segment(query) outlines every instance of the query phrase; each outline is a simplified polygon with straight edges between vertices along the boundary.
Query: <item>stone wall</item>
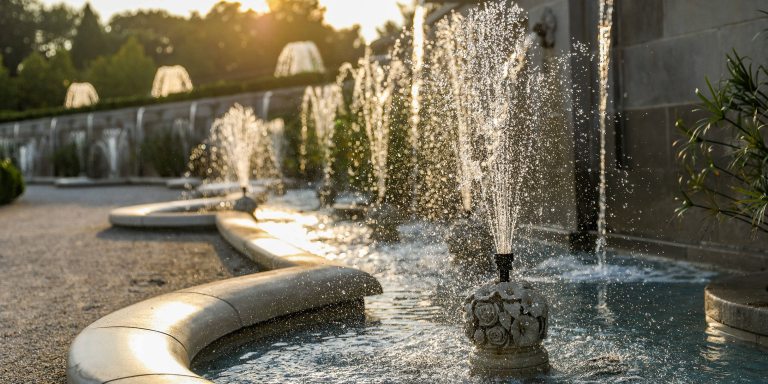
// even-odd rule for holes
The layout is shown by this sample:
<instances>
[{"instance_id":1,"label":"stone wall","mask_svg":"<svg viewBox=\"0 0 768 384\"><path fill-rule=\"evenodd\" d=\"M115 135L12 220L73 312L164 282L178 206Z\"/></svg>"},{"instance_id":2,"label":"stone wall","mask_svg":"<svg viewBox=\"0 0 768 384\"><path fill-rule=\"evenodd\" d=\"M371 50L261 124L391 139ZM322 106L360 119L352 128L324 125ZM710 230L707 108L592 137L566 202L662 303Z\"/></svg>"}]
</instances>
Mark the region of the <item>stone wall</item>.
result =
<instances>
[{"instance_id":1,"label":"stone wall","mask_svg":"<svg viewBox=\"0 0 768 384\"><path fill-rule=\"evenodd\" d=\"M155 171L140 155L141 145L146 137L162 130L172 130L178 140L178 150L187 153L192 147L206 138L213 120L224 113L235 103L252 107L261 118L274 118L287 112L298 111L304 87L295 87L266 92L246 93L229 96L120 109L4 123L0 123L0 151L6 150L19 163L25 176L29 178L54 176L53 156L56 150L71 144L76 145L81 170L88 176L101 178L108 177L155 176Z\"/></svg>"},{"instance_id":2,"label":"stone wall","mask_svg":"<svg viewBox=\"0 0 768 384\"><path fill-rule=\"evenodd\" d=\"M674 122L679 118L692 122L702 116L694 111L698 99L694 90L706 88L705 77L715 82L725 75L725 55L734 50L753 59L756 64L768 64L768 20L759 10L768 10L768 3L760 0L616 0L609 112L612 122L607 130L608 182L607 186L609 246L677 258L718 264L735 269L764 270L768 269L768 235L752 234L748 225L730 221L719 223L703 212L693 212L682 219L675 217L680 172L673 143L679 136ZM598 0L519 0L518 4L528 12L530 30L548 8L557 20L555 43L549 54L562 57L567 54L570 65L565 75L573 89L563 100L571 115L567 126L562 129L547 127L558 137L570 140L558 157L567 160L541 169L547 205L528 218L536 236L565 242L575 249L588 248L594 241L598 208L599 133L596 115L598 97L596 89L598 79L596 66ZM474 4L444 4L436 15L445 15L450 11L467 12Z\"/></svg>"}]
</instances>

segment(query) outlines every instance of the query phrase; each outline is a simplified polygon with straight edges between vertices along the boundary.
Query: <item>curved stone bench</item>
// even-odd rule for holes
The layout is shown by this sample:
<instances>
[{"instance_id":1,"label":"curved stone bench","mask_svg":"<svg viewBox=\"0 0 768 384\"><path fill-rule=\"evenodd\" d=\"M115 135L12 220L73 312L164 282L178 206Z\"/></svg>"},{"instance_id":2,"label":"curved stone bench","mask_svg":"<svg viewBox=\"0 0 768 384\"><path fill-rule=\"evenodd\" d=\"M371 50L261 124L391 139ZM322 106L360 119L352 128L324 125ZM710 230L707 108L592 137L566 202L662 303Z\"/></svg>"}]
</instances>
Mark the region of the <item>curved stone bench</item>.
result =
<instances>
[{"instance_id":1,"label":"curved stone bench","mask_svg":"<svg viewBox=\"0 0 768 384\"><path fill-rule=\"evenodd\" d=\"M212 210L218 206L232 204L240 195L233 196L172 201L117 208L109 213L109 222L114 226L135 227L162 228L195 227L214 227L216 222L216 212Z\"/></svg>"},{"instance_id":2,"label":"curved stone bench","mask_svg":"<svg viewBox=\"0 0 768 384\"><path fill-rule=\"evenodd\" d=\"M218 196L241 192L241 185L235 182L226 182L222 183L214 183L202 184L196 187L193 192L197 196ZM282 181L279 179L261 179L251 181L248 189L249 193L262 193L267 191L274 192L278 192L282 185Z\"/></svg>"},{"instance_id":3,"label":"curved stone bench","mask_svg":"<svg viewBox=\"0 0 768 384\"><path fill-rule=\"evenodd\" d=\"M383 291L377 280L364 272L329 262L321 257L309 254L273 237L257 228L254 221L248 214L237 212L225 212L217 214L216 223L225 239L265 269L273 270L211 283L181 290L137 303L101 318L83 330L73 342L68 356L67 373L69 383L106 383L133 384L156 383L208 383L189 369L189 364L198 352L211 343L225 335L246 327L287 315L335 304L360 300L365 296L379 294Z\"/></svg>"},{"instance_id":4,"label":"curved stone bench","mask_svg":"<svg viewBox=\"0 0 768 384\"><path fill-rule=\"evenodd\" d=\"M711 282L705 289L705 311L708 323L714 329L737 338L757 343L768 347L768 273L760 273L742 276L733 276L724 278Z\"/></svg>"}]
</instances>

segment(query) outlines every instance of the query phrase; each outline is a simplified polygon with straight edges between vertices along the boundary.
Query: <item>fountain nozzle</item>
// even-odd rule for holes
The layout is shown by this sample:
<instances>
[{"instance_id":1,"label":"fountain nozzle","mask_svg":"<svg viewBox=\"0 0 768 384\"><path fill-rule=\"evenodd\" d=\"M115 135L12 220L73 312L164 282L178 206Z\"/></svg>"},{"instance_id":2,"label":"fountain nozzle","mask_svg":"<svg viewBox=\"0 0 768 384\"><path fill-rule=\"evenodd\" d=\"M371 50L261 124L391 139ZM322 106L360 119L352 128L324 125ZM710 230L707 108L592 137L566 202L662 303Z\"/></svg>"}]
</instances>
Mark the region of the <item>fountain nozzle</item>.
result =
<instances>
[{"instance_id":1,"label":"fountain nozzle","mask_svg":"<svg viewBox=\"0 0 768 384\"><path fill-rule=\"evenodd\" d=\"M247 197L247 187L241 187L242 195L243 197Z\"/></svg>"},{"instance_id":2,"label":"fountain nozzle","mask_svg":"<svg viewBox=\"0 0 768 384\"><path fill-rule=\"evenodd\" d=\"M495 254L494 259L498 269L499 273L499 282L510 282L510 271L511 271L514 259L514 254L509 253L507 254Z\"/></svg>"}]
</instances>

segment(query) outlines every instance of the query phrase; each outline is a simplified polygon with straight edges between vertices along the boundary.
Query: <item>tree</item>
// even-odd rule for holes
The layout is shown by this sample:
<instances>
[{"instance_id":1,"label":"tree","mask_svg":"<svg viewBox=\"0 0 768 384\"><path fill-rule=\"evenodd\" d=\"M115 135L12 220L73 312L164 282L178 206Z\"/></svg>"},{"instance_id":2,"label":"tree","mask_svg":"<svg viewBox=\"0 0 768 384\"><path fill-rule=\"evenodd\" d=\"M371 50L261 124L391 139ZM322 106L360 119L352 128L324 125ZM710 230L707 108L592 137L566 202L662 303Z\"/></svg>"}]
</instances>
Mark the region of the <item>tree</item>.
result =
<instances>
[{"instance_id":1,"label":"tree","mask_svg":"<svg viewBox=\"0 0 768 384\"><path fill-rule=\"evenodd\" d=\"M108 41L104 29L100 23L98 15L93 12L88 2L83 9L83 13L77 26L74 38L72 44L72 56L75 66L79 69L84 69L93 60L100 56L110 53Z\"/></svg>"},{"instance_id":2,"label":"tree","mask_svg":"<svg viewBox=\"0 0 768 384\"><path fill-rule=\"evenodd\" d=\"M135 37L131 37L126 42L115 54L109 57L100 57L93 62L89 70L88 79L95 87L102 98L131 96L138 95L148 95L151 88L156 68L154 61L145 54L144 49Z\"/></svg>"},{"instance_id":3,"label":"tree","mask_svg":"<svg viewBox=\"0 0 768 384\"><path fill-rule=\"evenodd\" d=\"M16 84L10 76L9 72L3 65L3 58L0 54L0 110L12 110L17 108Z\"/></svg>"},{"instance_id":4,"label":"tree","mask_svg":"<svg viewBox=\"0 0 768 384\"><path fill-rule=\"evenodd\" d=\"M19 75L17 81L19 106L21 110L26 109L59 106L63 104L67 88L76 75L68 52L61 51L48 61L39 52L32 52L20 65Z\"/></svg>"},{"instance_id":5,"label":"tree","mask_svg":"<svg viewBox=\"0 0 768 384\"><path fill-rule=\"evenodd\" d=\"M21 61L33 51L37 26L37 16L33 10L34 0L1 0L0 5L0 36L0 48L5 58L5 63L13 76L17 73L17 68Z\"/></svg>"},{"instance_id":6,"label":"tree","mask_svg":"<svg viewBox=\"0 0 768 384\"><path fill-rule=\"evenodd\" d=\"M62 3L63 4L55 4L47 8L41 8L38 18L37 49L42 52L45 52L48 57L59 51L67 49L71 41L75 34L75 27L77 14L74 10Z\"/></svg>"}]
</instances>

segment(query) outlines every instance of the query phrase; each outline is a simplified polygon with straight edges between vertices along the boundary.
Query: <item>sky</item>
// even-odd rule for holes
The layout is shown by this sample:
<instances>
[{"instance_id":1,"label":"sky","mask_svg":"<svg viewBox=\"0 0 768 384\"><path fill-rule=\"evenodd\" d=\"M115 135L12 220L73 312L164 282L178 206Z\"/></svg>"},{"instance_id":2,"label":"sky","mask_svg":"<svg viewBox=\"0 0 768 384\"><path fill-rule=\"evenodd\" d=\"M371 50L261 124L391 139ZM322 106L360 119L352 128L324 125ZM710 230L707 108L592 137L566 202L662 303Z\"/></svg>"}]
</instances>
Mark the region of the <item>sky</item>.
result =
<instances>
[{"instance_id":1,"label":"sky","mask_svg":"<svg viewBox=\"0 0 768 384\"><path fill-rule=\"evenodd\" d=\"M338 28L348 27L354 24L360 24L362 33L368 42L372 41L377 35L375 29L389 20L394 20L400 24L402 20L397 4L397 0L320 0L321 4L327 8L326 17L326 22ZM204 15L219 0L134 0L130 1L120 0L89 0L92 6L100 16L103 22L107 22L113 14L142 8L149 9L165 9L174 14L186 16L192 11L197 11ZM259 11L269 10L265 0L239 0L243 7ZM47 4L64 2L80 10L87 0L42 0Z\"/></svg>"}]
</instances>

